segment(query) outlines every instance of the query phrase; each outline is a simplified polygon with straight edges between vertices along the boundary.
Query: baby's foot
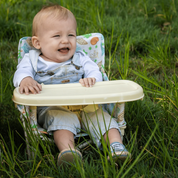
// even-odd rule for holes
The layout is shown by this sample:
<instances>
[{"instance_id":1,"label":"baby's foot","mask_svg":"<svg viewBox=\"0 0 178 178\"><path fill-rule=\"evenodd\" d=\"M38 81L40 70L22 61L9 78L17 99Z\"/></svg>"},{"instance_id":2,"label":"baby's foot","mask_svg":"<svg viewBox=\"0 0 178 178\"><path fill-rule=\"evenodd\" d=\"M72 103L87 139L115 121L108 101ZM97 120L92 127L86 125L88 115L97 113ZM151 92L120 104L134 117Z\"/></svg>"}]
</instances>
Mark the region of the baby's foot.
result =
<instances>
[{"instance_id":1,"label":"baby's foot","mask_svg":"<svg viewBox=\"0 0 178 178\"><path fill-rule=\"evenodd\" d=\"M67 163L73 163L78 160L79 161L83 160L82 159L82 153L81 155L80 151L72 149L66 149L64 150L59 153L57 162L58 166L63 165L63 166L66 165L70 165Z\"/></svg>"},{"instance_id":2,"label":"baby's foot","mask_svg":"<svg viewBox=\"0 0 178 178\"><path fill-rule=\"evenodd\" d=\"M128 152L124 145L118 142L113 142L113 144L112 142L110 146L111 152L111 154L114 161L117 162L119 160L124 161L127 157L131 158L131 154ZM108 155L108 160L110 160L109 156Z\"/></svg>"}]
</instances>

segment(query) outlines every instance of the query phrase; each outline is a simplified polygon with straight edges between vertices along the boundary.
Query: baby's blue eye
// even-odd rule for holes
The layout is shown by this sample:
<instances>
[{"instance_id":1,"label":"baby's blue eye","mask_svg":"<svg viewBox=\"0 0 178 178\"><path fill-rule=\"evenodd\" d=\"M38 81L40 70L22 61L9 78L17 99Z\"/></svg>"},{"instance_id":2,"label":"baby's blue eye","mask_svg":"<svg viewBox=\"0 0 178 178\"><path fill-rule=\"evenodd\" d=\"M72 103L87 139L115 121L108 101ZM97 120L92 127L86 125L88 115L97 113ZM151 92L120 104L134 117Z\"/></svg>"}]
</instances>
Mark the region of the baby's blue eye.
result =
<instances>
[{"instance_id":1,"label":"baby's blue eye","mask_svg":"<svg viewBox=\"0 0 178 178\"><path fill-rule=\"evenodd\" d=\"M56 35L53 37L60 37L60 35Z\"/></svg>"},{"instance_id":2,"label":"baby's blue eye","mask_svg":"<svg viewBox=\"0 0 178 178\"><path fill-rule=\"evenodd\" d=\"M75 36L73 34L69 34L69 36Z\"/></svg>"}]
</instances>

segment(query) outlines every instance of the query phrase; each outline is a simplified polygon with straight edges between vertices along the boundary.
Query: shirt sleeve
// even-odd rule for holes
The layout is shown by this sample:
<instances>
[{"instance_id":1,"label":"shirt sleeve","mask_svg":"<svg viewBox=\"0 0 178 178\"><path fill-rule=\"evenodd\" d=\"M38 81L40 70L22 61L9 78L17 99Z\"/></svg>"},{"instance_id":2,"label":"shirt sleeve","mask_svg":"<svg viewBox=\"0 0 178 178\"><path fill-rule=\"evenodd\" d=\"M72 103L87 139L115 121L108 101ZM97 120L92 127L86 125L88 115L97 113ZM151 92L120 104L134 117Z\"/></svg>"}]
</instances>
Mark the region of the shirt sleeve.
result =
<instances>
[{"instance_id":1,"label":"shirt sleeve","mask_svg":"<svg viewBox=\"0 0 178 178\"><path fill-rule=\"evenodd\" d=\"M82 52L81 53L81 64L83 68L85 73L84 74L84 78L95 78L96 80L96 82L102 81L102 75L97 64L90 59L87 55Z\"/></svg>"},{"instance_id":2,"label":"shirt sleeve","mask_svg":"<svg viewBox=\"0 0 178 178\"><path fill-rule=\"evenodd\" d=\"M29 56L29 54L25 54L23 58L19 64L18 63L17 69L14 75L13 81L14 87L19 87L20 84L23 78L24 79L26 77L30 76L31 77L34 79L35 72L32 66Z\"/></svg>"}]
</instances>

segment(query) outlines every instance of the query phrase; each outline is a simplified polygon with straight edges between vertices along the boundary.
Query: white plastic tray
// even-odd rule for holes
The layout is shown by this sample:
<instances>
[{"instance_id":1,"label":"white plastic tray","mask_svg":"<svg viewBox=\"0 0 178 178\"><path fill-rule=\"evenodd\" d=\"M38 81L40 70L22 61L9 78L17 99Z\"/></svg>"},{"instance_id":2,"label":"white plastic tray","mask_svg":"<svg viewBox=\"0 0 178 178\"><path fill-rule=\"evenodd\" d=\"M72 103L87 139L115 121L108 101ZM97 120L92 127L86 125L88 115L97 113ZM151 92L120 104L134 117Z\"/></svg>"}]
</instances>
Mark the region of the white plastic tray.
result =
<instances>
[{"instance_id":1,"label":"white plastic tray","mask_svg":"<svg viewBox=\"0 0 178 178\"><path fill-rule=\"evenodd\" d=\"M83 87L78 83L67 84L47 85L42 85L42 90L40 94L31 94L27 95L19 93L19 88L15 88L14 90L13 97L13 101L17 104L32 106L51 106L74 105L84 105L95 104L110 103L114 103L119 102L119 103L138 100L142 99L144 96L142 87L136 83L132 81L126 80L113 80L115 81L110 81L98 82L92 87L89 88Z\"/></svg>"}]
</instances>

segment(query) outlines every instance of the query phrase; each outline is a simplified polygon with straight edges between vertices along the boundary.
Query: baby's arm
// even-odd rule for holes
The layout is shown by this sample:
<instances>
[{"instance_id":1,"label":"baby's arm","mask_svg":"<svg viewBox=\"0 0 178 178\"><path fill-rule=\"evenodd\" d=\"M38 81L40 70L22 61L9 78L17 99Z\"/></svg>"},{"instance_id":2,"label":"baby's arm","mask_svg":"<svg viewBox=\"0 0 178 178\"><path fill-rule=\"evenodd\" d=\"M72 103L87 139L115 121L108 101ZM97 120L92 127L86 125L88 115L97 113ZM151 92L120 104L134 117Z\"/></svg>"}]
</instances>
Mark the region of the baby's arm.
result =
<instances>
[{"instance_id":1,"label":"baby's arm","mask_svg":"<svg viewBox=\"0 0 178 178\"><path fill-rule=\"evenodd\" d=\"M82 52L81 54L80 52L80 61L83 68L85 72L84 74L84 78L79 80L79 82L82 86L87 87L91 87L97 82L102 81L102 75L97 64L92 61L87 55Z\"/></svg>"},{"instance_id":2,"label":"baby's arm","mask_svg":"<svg viewBox=\"0 0 178 178\"><path fill-rule=\"evenodd\" d=\"M17 69L14 75L13 81L14 85L14 87L20 87L19 91L21 94L24 93L28 95L30 93L34 94L38 93L42 90L42 86L33 79L35 72L32 66L31 61L29 57L29 54L25 54L23 58L19 64L18 63Z\"/></svg>"},{"instance_id":3,"label":"baby's arm","mask_svg":"<svg viewBox=\"0 0 178 178\"><path fill-rule=\"evenodd\" d=\"M27 95L30 93L35 94L39 93L42 89L42 88L41 84L40 84L33 79L34 78L29 77L25 77L24 80L23 78L20 84L20 88L19 90L21 94L24 93Z\"/></svg>"}]
</instances>

